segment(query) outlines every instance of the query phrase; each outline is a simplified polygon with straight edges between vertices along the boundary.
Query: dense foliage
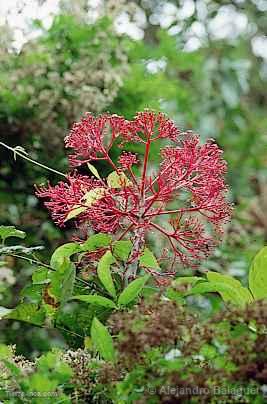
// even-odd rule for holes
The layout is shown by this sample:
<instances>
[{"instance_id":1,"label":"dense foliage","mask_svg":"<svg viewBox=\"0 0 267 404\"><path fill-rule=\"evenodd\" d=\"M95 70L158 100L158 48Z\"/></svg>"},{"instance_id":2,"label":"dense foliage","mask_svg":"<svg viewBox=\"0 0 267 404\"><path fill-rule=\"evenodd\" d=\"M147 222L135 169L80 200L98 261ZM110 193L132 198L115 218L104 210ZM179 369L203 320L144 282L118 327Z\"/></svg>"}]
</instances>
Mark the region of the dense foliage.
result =
<instances>
[{"instance_id":1,"label":"dense foliage","mask_svg":"<svg viewBox=\"0 0 267 404\"><path fill-rule=\"evenodd\" d=\"M193 402L205 403L238 402L251 402L264 403L266 396L265 386L267 381L266 356L266 302L261 301L243 310L231 309L220 313L209 320L200 318L193 312L172 301L162 301L157 297L128 312L112 315L109 321L110 328L117 337L116 347L118 356L116 365L94 358L88 350L66 351L55 350L42 356L35 362L30 361L21 356L16 356L14 348L1 346L0 364L3 377L2 385L8 387L9 395L3 393L1 398L9 397L10 402L24 402L28 400L38 404L42 398L36 397L35 392L39 391L39 397L45 397L46 402L60 402L135 403L163 403L178 402L182 403Z\"/></svg>"}]
</instances>

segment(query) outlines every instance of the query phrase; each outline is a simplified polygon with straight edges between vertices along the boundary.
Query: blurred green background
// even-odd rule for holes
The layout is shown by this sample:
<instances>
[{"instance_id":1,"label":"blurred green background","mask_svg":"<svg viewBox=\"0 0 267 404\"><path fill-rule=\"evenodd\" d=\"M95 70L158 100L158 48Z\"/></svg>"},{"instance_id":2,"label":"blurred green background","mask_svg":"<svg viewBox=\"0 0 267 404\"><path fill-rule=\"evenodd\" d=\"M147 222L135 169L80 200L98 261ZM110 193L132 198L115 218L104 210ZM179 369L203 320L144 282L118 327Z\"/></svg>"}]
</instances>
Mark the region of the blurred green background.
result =
<instances>
[{"instance_id":1,"label":"blurred green background","mask_svg":"<svg viewBox=\"0 0 267 404\"><path fill-rule=\"evenodd\" d=\"M97 113L108 111L132 118L136 112L148 108L165 111L182 129L191 129L200 133L203 141L210 137L214 138L223 150L229 167L228 179L231 200L235 205L233 220L226 229L223 243L202 267L224 272L245 280L249 264L256 251L264 245L267 235L267 184L266 180L267 162L267 116L266 112L267 82L267 1L263 0L194 0L169 1L151 0L132 1L114 0L105 1L67 0L11 0L0 4L0 140L11 146L23 146L31 157L58 170L67 171L67 162L63 141L69 127L87 111ZM59 230L50 219L48 213L34 196L34 183L44 183L48 178L53 183L59 181L58 177L20 159L14 160L12 153L0 146L0 225L14 225L28 233L26 245L41 245L45 247L42 257L46 260L54 248L72 237L72 229ZM12 308L33 270L30 265L6 257L0 269L0 303ZM1 342L16 342L21 352L35 354L48 349L47 332L14 322L0 337ZM52 342L61 344L56 333L50 336ZM155 150L154 157L158 158L159 150Z\"/></svg>"}]
</instances>

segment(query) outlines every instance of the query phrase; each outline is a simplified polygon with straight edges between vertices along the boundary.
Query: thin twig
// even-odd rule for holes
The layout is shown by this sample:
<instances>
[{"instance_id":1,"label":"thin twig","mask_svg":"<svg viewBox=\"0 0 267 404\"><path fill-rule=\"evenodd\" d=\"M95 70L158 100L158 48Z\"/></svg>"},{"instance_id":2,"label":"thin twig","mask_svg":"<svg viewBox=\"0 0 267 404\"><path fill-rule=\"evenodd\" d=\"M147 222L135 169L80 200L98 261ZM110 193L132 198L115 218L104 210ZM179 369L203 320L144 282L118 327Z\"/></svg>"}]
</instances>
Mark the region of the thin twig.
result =
<instances>
[{"instance_id":1,"label":"thin twig","mask_svg":"<svg viewBox=\"0 0 267 404\"><path fill-rule=\"evenodd\" d=\"M12 256L16 258L23 259L31 263L35 264L48 268L48 269L53 271L56 272L56 271L54 268L47 264L35 259L29 258L18 254L10 253L9 253L5 255L7 255ZM86 286L90 286L90 284L84 280L76 276L75 275L75 279L80 282L86 285Z\"/></svg>"},{"instance_id":2,"label":"thin twig","mask_svg":"<svg viewBox=\"0 0 267 404\"><path fill-rule=\"evenodd\" d=\"M82 339L84 339L84 336L81 335L73 331L71 331L67 329L63 328L65 327L58 326L56 323L55 328L55 329L59 329L64 331L70 334L78 337Z\"/></svg>"},{"instance_id":3,"label":"thin twig","mask_svg":"<svg viewBox=\"0 0 267 404\"><path fill-rule=\"evenodd\" d=\"M40 167L52 172L61 176L64 176L66 179L66 175L63 173L51 168L28 157L22 152L19 151L16 147L14 148L5 144L6 143L0 142L0 146L1 145L14 153L14 156L18 155L24 159Z\"/></svg>"}]
</instances>

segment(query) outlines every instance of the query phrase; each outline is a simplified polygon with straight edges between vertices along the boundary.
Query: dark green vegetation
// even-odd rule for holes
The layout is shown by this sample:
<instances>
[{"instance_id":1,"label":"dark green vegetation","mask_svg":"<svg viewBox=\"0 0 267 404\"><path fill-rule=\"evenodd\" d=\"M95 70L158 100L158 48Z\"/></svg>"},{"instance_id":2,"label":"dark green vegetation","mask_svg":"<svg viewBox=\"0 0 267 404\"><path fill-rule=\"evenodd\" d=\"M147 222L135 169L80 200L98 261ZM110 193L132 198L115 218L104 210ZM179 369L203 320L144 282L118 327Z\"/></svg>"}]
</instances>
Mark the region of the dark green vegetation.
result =
<instances>
[{"instance_id":1,"label":"dark green vegetation","mask_svg":"<svg viewBox=\"0 0 267 404\"><path fill-rule=\"evenodd\" d=\"M159 25L159 16L163 13L158 0L149 2L135 2L143 11L149 23L144 28L144 40L135 40L115 32L113 24L122 6L129 14L129 19L134 21L135 7L119 4L114 9L108 0L105 14L91 25L86 22L82 1L78 3L79 14L65 4L49 29L44 28L41 21L34 21L33 30L42 29L39 37L28 41L19 52L14 51L8 28L0 26L0 142L24 148L30 157L60 171L66 172L67 163L63 148L63 140L73 122L87 111L97 113L108 111L131 118L146 107L167 112L180 128L199 132L203 140L212 136L224 151L229 170L227 179L235 209L232 221L226 228L223 242L212 257L196 272L187 270L182 276L198 276L202 287L195 278L188 286L179 280L168 289L140 285L129 304L119 305L117 299L124 289L115 275L116 299L81 260L75 265L68 259L52 264L49 258L58 246L70 241L75 231L69 224L62 232L53 224L47 212L35 197L33 184L41 184L49 178L53 184L59 180L58 176L29 163L0 146L0 225L12 225L28 234L18 247L8 238L1 250L0 285L0 306L11 309L17 307L13 312L1 310L0 337L0 379L4 389L0 400L4 402L62 403L75 402L155 403L204 402L263 402L264 387L267 383L266 354L266 302L258 300L253 303L241 286L252 288L248 270L253 257L266 243L267 226L266 215L266 126L266 60L253 52L252 43L264 34L266 19L263 1L200 1L188 17L174 17L167 28ZM227 35L215 35L210 26L215 17L221 13L223 5L245 16L247 24L243 32ZM266 261L262 260L260 277L255 281L258 299L266 298ZM184 47L193 31L205 29L198 49L189 52ZM232 276L236 280L206 279L206 270ZM100 295L99 301L87 297L69 300L72 296ZM92 342L94 334L97 341L104 337L104 350ZM35 392L52 393L44 398L30 396ZM98 165L98 171L105 174L106 165ZM153 150L154 161L158 162L158 150ZM159 297L160 292L171 300L165 301ZM172 1L180 9L183 2ZM18 237L24 237L24 233L14 233ZM154 292L157 297L149 300ZM111 345L109 335L114 337Z\"/></svg>"}]
</instances>

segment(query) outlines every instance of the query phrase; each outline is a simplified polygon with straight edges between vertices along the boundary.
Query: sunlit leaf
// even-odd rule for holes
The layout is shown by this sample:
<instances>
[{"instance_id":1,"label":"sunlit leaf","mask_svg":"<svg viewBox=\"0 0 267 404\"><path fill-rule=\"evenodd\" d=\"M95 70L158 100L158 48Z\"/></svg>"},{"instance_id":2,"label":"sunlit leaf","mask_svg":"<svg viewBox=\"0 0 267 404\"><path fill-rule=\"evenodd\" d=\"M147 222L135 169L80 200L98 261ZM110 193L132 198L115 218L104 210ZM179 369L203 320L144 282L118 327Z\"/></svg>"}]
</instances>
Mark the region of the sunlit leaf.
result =
<instances>
[{"instance_id":1,"label":"sunlit leaf","mask_svg":"<svg viewBox=\"0 0 267 404\"><path fill-rule=\"evenodd\" d=\"M106 189L102 187L97 187L89 191L85 194L83 198L84 203L88 208L100 199L104 197L106 193Z\"/></svg>"},{"instance_id":2,"label":"sunlit leaf","mask_svg":"<svg viewBox=\"0 0 267 404\"><path fill-rule=\"evenodd\" d=\"M4 243L7 238L12 237L16 237L22 239L23 239L26 237L26 233L20 230L18 230L13 226L0 226L0 237Z\"/></svg>"},{"instance_id":3,"label":"sunlit leaf","mask_svg":"<svg viewBox=\"0 0 267 404\"><path fill-rule=\"evenodd\" d=\"M97 250L98 248L107 247L109 246L112 240L112 238L110 235L102 233L98 233L89 237L81 246L81 250L84 251L88 251L88 252Z\"/></svg>"},{"instance_id":4,"label":"sunlit leaf","mask_svg":"<svg viewBox=\"0 0 267 404\"><path fill-rule=\"evenodd\" d=\"M138 278L133 281L124 289L120 295L118 301L119 306L123 306L127 305L135 299L136 299L144 287L146 283L149 278L149 275L145 275L145 276Z\"/></svg>"},{"instance_id":5,"label":"sunlit leaf","mask_svg":"<svg viewBox=\"0 0 267 404\"><path fill-rule=\"evenodd\" d=\"M87 165L89 169L96 178L101 179L101 178L97 170L92 164L88 163L87 164Z\"/></svg>"},{"instance_id":6,"label":"sunlit leaf","mask_svg":"<svg viewBox=\"0 0 267 404\"><path fill-rule=\"evenodd\" d=\"M243 287L241 283L236 279L228 275L210 271L208 272L207 273L207 279L211 282L218 282L227 285L231 286L235 289L237 290L239 295L242 296L243 301L249 303L253 302L253 297L247 288ZM222 296L223 300L228 301L226 300L231 300L232 293L231 291L229 295L228 292L220 292L221 296Z\"/></svg>"},{"instance_id":7,"label":"sunlit leaf","mask_svg":"<svg viewBox=\"0 0 267 404\"><path fill-rule=\"evenodd\" d=\"M43 267L39 267L33 272L32 276L32 280L33 284L40 285L45 284L50 282L50 279L48 274L49 272L48 268Z\"/></svg>"},{"instance_id":8,"label":"sunlit leaf","mask_svg":"<svg viewBox=\"0 0 267 404\"><path fill-rule=\"evenodd\" d=\"M148 248L145 248L142 254L141 254L139 262L141 266L143 266L149 268L153 268L160 269L160 267L155 256L154 255Z\"/></svg>"},{"instance_id":9,"label":"sunlit leaf","mask_svg":"<svg viewBox=\"0 0 267 404\"><path fill-rule=\"evenodd\" d=\"M13 355L13 350L11 346L8 346L4 344L0 343L0 360L5 359L11 359ZM0 309L1 311L1 306ZM1 320L1 316L0 318Z\"/></svg>"},{"instance_id":10,"label":"sunlit leaf","mask_svg":"<svg viewBox=\"0 0 267 404\"><path fill-rule=\"evenodd\" d=\"M76 206L78 207L73 207L75 208L71 210L66 217L64 221L67 221L72 219L76 217L85 211L86 211L87 208L83 206Z\"/></svg>"},{"instance_id":11,"label":"sunlit leaf","mask_svg":"<svg viewBox=\"0 0 267 404\"><path fill-rule=\"evenodd\" d=\"M198 283L189 291L184 294L186 296L198 294L211 293L219 293L225 301L243 307L248 303L248 300L240 293L239 289L231 285L220 282L208 282L204 281Z\"/></svg>"},{"instance_id":12,"label":"sunlit leaf","mask_svg":"<svg viewBox=\"0 0 267 404\"><path fill-rule=\"evenodd\" d=\"M78 205L73 208L68 214L65 219L65 221L71 220L72 219L78 216L82 213L84 212L92 205L104 196L106 192L105 188L99 187L91 190L86 193L85 194L83 198L82 206Z\"/></svg>"},{"instance_id":13,"label":"sunlit leaf","mask_svg":"<svg viewBox=\"0 0 267 404\"><path fill-rule=\"evenodd\" d=\"M80 251L80 247L79 244L71 242L72 243L67 243L57 248L54 252L51 258L50 263L51 267L55 269L59 268L63 263L65 258L69 259L72 255Z\"/></svg>"},{"instance_id":14,"label":"sunlit leaf","mask_svg":"<svg viewBox=\"0 0 267 404\"><path fill-rule=\"evenodd\" d=\"M107 178L107 183L110 188L120 188L131 185L131 183L125 174L123 173L118 174L115 170L114 172L110 173Z\"/></svg>"}]
</instances>

